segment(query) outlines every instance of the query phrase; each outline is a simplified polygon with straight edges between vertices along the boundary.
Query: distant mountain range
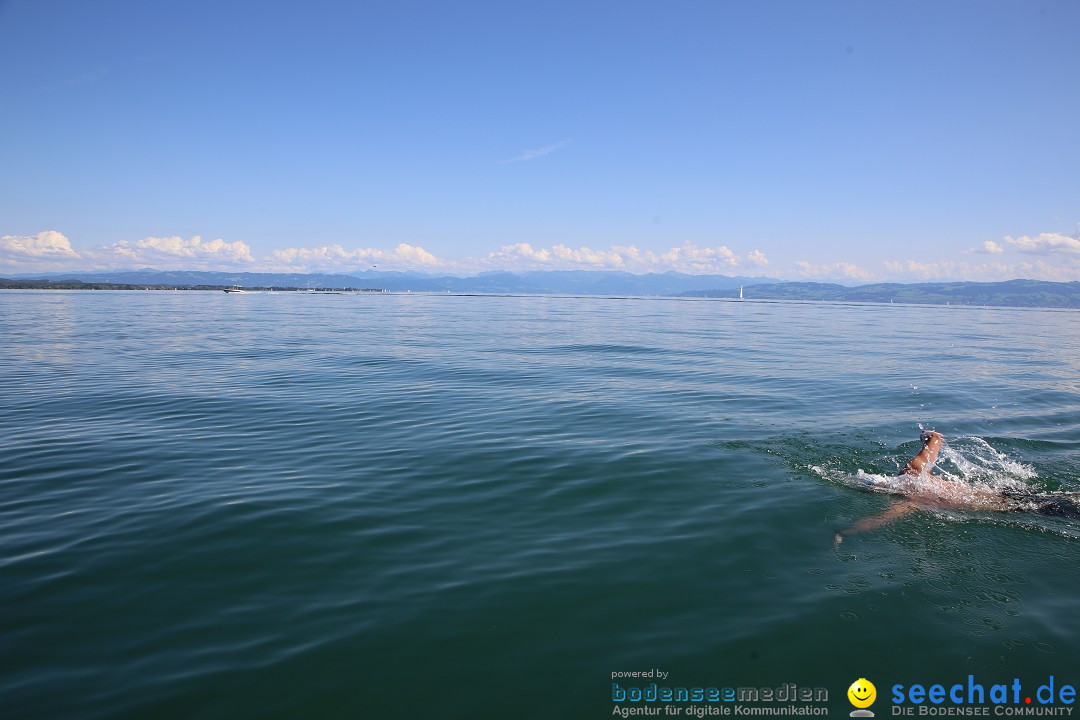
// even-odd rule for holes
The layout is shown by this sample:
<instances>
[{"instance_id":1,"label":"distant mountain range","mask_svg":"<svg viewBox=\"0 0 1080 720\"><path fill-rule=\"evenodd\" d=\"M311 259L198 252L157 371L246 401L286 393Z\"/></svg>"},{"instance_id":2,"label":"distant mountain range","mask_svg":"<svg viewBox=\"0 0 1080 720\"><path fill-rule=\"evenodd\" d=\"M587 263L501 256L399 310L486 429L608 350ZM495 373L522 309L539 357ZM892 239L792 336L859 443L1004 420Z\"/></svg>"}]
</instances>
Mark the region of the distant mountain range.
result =
<instances>
[{"instance_id":1,"label":"distant mountain range","mask_svg":"<svg viewBox=\"0 0 1080 720\"><path fill-rule=\"evenodd\" d=\"M138 285L173 286L240 285L246 287L379 288L391 291L481 293L621 295L657 295L672 296L704 288L728 289L750 284L779 283L776 279L757 277L732 277L721 275L692 275L673 273L637 275L619 271L538 271L518 273L492 272L471 277L435 276L395 272L366 271L355 275L281 273L239 273L192 271L127 270L123 271L82 273L74 272L17 276L18 280L45 280Z\"/></svg>"},{"instance_id":2,"label":"distant mountain range","mask_svg":"<svg viewBox=\"0 0 1080 720\"><path fill-rule=\"evenodd\" d=\"M743 296L748 299L791 300L817 300L888 303L942 304L1037 307L1080 308L1080 282L1051 282L1019 279L1009 281L991 282L918 283L914 284L884 283L848 287L836 284L809 282L792 282L750 285L743 288ZM718 288L714 289L691 291L681 294L688 297L739 297L739 289Z\"/></svg>"},{"instance_id":3,"label":"distant mountain range","mask_svg":"<svg viewBox=\"0 0 1080 720\"><path fill-rule=\"evenodd\" d=\"M19 286L26 287L28 280L43 288L61 282L164 287L216 287L236 285L247 287L377 288L392 291L474 293L705 297L738 298L741 287L746 300L818 300L864 302L1080 308L1080 282L1052 282L1029 280L905 284L884 283L855 286L813 282L785 282L771 278L712 275L691 275L673 272L638 275L614 271L573 271L491 272L470 277L438 276L396 272L368 271L352 275L281 273L236 273L197 271L130 270L109 272L74 272L18 276ZM0 280L0 287L13 285Z\"/></svg>"}]
</instances>

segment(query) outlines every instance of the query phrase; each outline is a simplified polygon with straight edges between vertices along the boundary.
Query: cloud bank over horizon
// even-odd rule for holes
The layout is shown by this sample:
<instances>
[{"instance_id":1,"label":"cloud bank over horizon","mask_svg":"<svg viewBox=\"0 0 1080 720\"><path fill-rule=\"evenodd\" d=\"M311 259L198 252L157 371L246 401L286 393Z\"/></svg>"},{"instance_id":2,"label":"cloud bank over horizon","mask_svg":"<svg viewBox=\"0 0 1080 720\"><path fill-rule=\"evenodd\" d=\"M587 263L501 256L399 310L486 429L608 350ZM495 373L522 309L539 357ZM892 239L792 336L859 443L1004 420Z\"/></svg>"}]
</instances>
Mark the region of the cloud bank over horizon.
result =
<instances>
[{"instance_id":1,"label":"cloud bank over horizon","mask_svg":"<svg viewBox=\"0 0 1080 720\"><path fill-rule=\"evenodd\" d=\"M739 254L726 245L702 246L689 242L658 253L631 245L612 245L605 249L582 246L576 248L560 243L541 248L525 242L504 245L480 257L442 258L420 246L401 243L391 248L365 247L348 248L339 243L283 248L258 257L245 241L205 240L201 237L162 236L120 241L79 249L60 231L49 230L26 236L0 235L0 273L14 274L154 268L158 270L208 270L232 272L320 272L344 274L374 270L470 275L488 271L573 270L615 270L638 274L673 271L687 274L768 275L786 280L837 281L846 283L942 281L989 281L1022 278L1058 281L1080 281L1080 234L1049 233L989 240L965 252L973 261L894 259L873 268L846 261L816 261L797 259L785 266L772 261L757 247Z\"/></svg>"},{"instance_id":2,"label":"cloud bank over horizon","mask_svg":"<svg viewBox=\"0 0 1080 720\"><path fill-rule=\"evenodd\" d=\"M280 248L256 258L249 245L242 241L206 240L200 237L149 237L136 241L121 241L79 250L61 232L49 230L30 236L0 236L0 271L21 273L151 268L165 270L207 270L265 272L319 272L346 273L377 269L387 271L415 271L464 275L490 271L567 270L618 270L634 273L677 271L689 274L730 274L734 272L759 274L770 262L762 251L755 249L741 256L726 246L702 247L689 242L657 254L631 245L596 249L585 246L574 248L560 243L547 247L535 247L529 243L509 244L476 258L440 258L420 246L401 243L392 248L358 247L350 249L338 243L317 246Z\"/></svg>"}]
</instances>

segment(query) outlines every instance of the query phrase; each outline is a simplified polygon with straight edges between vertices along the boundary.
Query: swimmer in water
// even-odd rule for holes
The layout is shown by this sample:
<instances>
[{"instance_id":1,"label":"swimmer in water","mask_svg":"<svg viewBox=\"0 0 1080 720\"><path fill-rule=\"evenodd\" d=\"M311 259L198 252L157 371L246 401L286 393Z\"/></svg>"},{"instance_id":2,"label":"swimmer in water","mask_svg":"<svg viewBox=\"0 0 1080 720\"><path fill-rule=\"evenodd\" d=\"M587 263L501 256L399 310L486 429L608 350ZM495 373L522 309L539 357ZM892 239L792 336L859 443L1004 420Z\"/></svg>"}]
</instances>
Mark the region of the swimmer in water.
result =
<instances>
[{"instance_id":1,"label":"swimmer in water","mask_svg":"<svg viewBox=\"0 0 1080 720\"><path fill-rule=\"evenodd\" d=\"M920 452L906 464L899 476L890 481L880 481L873 484L905 497L882 513L862 519L834 536L834 546L838 546L844 538L857 533L875 529L919 509L953 509L983 511L1024 511L1053 516L1080 519L1080 505L1068 496L1076 493L1039 494L1032 491L1002 491L986 486L972 485L959 481L953 481L931 474L945 439L941 434L933 431L924 431L921 435L923 446Z\"/></svg>"}]
</instances>

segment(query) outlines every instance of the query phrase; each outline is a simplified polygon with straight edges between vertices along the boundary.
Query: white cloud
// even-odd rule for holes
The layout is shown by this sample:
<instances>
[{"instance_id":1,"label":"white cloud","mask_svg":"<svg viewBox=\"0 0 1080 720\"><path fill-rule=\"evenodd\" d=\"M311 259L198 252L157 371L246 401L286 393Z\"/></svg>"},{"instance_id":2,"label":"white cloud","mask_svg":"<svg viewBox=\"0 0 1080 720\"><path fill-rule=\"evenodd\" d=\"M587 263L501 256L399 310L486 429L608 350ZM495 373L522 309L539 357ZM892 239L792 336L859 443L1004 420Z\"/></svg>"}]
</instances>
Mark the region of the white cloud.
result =
<instances>
[{"instance_id":1,"label":"white cloud","mask_svg":"<svg viewBox=\"0 0 1080 720\"><path fill-rule=\"evenodd\" d=\"M729 274L741 266L763 268L770 262L761 250L753 250L741 257L726 245L701 246L688 242L664 251L643 250L633 245L613 245L603 249L583 245L576 248L560 242L543 248L526 242L506 245L481 257L450 259L440 258L420 246L403 243L389 249L370 247L347 248L339 243L318 246L277 249L262 257L253 255L250 246L243 241L205 240L201 237L153 236L134 241L125 240L76 251L64 235L50 230L34 236L3 236L0 240L0 266L9 265L26 272L63 269L90 271L124 268L269 271L276 272L356 272L376 266L381 270L414 270L467 274L492 270L569 269L614 270L636 273L675 271L692 274Z\"/></svg>"},{"instance_id":2,"label":"white cloud","mask_svg":"<svg viewBox=\"0 0 1080 720\"><path fill-rule=\"evenodd\" d=\"M1068 282L1080 279L1080 234L1070 236L1059 233L1042 233L1037 236L1003 237L1003 244L992 240L985 241L980 248L972 248L964 252L971 254L988 254L999 258L996 262L973 263L948 261L924 262L910 260L905 262L893 261L885 264L886 270L895 275L901 275L904 279L939 280L995 281L1021 278ZM1021 260L1009 261L1004 256L1010 253L1043 256L1048 259Z\"/></svg>"},{"instance_id":3,"label":"white cloud","mask_svg":"<svg viewBox=\"0 0 1080 720\"><path fill-rule=\"evenodd\" d=\"M67 237L57 231L46 231L33 236L0 236L0 264L22 272L38 272L65 269L89 271L122 268L152 267L158 269L191 269L200 270L245 268L256 263L249 246L241 241L227 242L220 239L204 241L198 236L187 239L179 237L149 237L136 241L123 241L76 251Z\"/></svg>"},{"instance_id":4,"label":"white cloud","mask_svg":"<svg viewBox=\"0 0 1080 720\"><path fill-rule=\"evenodd\" d=\"M762 251L756 249L747 254L747 261L752 264L761 267L766 267L770 262Z\"/></svg>"},{"instance_id":5,"label":"white cloud","mask_svg":"<svg viewBox=\"0 0 1080 720\"><path fill-rule=\"evenodd\" d=\"M733 274L768 267L769 259L758 249L739 255L726 245L700 246L689 242L663 251L644 250L632 245L590 246L509 244L480 257L450 259L437 257L421 246L401 243L392 248L360 247L349 249L340 244L280 249L263 256L255 256L246 242L174 236L148 237L134 241L124 241L78 250L64 234L50 230L27 236L0 235L0 267L12 273L152 267L157 269L232 270L303 272L356 272L376 266L381 270L413 270L465 274L489 270L571 269L614 270L636 273L675 271L692 274ZM948 259L893 260L884 264L882 276L850 262L817 263L806 261L796 262L791 273L778 272L791 279L929 281L954 280L988 281L1026 278L1059 281L1080 280L1080 238L1046 232L1034 237L1005 238L1002 242L986 241L978 251L986 262L955 261Z\"/></svg>"},{"instance_id":6,"label":"white cloud","mask_svg":"<svg viewBox=\"0 0 1080 720\"><path fill-rule=\"evenodd\" d=\"M264 260L269 270L300 272L321 271L342 272L368 268L376 264L383 270L436 269L446 264L421 247L402 243L391 250L371 248L359 248L348 251L339 244L310 248L290 248L275 250Z\"/></svg>"},{"instance_id":7,"label":"white cloud","mask_svg":"<svg viewBox=\"0 0 1080 720\"><path fill-rule=\"evenodd\" d=\"M693 274L717 272L730 269L739 264L739 258L725 245L701 248L691 243L685 243L680 247L671 249L661 255L661 261L667 265L669 269Z\"/></svg>"},{"instance_id":8,"label":"white cloud","mask_svg":"<svg viewBox=\"0 0 1080 720\"><path fill-rule=\"evenodd\" d=\"M970 263L949 261L927 262L909 260L905 262L897 261L886 262L884 266L894 281L944 281L948 280L969 281L1000 281L1021 278L1065 282L1080 280L1080 258L1068 257L1049 262L1039 259L1034 261Z\"/></svg>"},{"instance_id":9,"label":"white cloud","mask_svg":"<svg viewBox=\"0 0 1080 720\"><path fill-rule=\"evenodd\" d=\"M1024 236L1017 238L1006 236L1005 241L1013 245L1021 252L1035 254L1074 253L1080 253L1080 237L1072 237L1059 233L1042 233L1036 237Z\"/></svg>"},{"instance_id":10,"label":"white cloud","mask_svg":"<svg viewBox=\"0 0 1080 720\"><path fill-rule=\"evenodd\" d=\"M612 246L604 250L584 246L573 248L561 243L548 247L535 247L528 243L506 245L478 260L455 263L458 267L476 270L491 269L519 270L528 269L567 270L571 269L616 270L634 273L676 271L691 274L726 274L741 263L739 258L728 246L702 247L689 243L658 253L641 250L635 246ZM754 250L748 257L748 261L760 266L768 262L763 253Z\"/></svg>"},{"instance_id":11,"label":"white cloud","mask_svg":"<svg viewBox=\"0 0 1080 720\"><path fill-rule=\"evenodd\" d=\"M80 259L80 254L73 249L68 238L57 231L45 231L33 236L20 236L8 235L0 236L0 264L17 267L25 265L35 265L42 266L67 262Z\"/></svg>"},{"instance_id":12,"label":"white cloud","mask_svg":"<svg viewBox=\"0 0 1080 720\"><path fill-rule=\"evenodd\" d=\"M797 261L795 265L797 275L803 278L822 279L852 279L868 281L874 279L874 274L852 263L844 262L839 262L820 264L816 264L805 261Z\"/></svg>"},{"instance_id":13,"label":"white cloud","mask_svg":"<svg viewBox=\"0 0 1080 720\"><path fill-rule=\"evenodd\" d=\"M551 153L560 148L569 144L572 140L566 140L553 143L537 149L527 150L514 157L502 162L505 164L510 163L528 161Z\"/></svg>"},{"instance_id":14,"label":"white cloud","mask_svg":"<svg viewBox=\"0 0 1080 720\"><path fill-rule=\"evenodd\" d=\"M932 262L924 262L909 260L905 262L895 261L889 261L885 263L885 268L889 273L905 275L920 280L953 280L958 279L965 273L971 272L972 266L966 263L958 263L950 261ZM990 268L991 264L985 264L979 267Z\"/></svg>"},{"instance_id":15,"label":"white cloud","mask_svg":"<svg viewBox=\"0 0 1080 720\"><path fill-rule=\"evenodd\" d=\"M1043 233L1035 237L1023 236L1016 238L1009 236L1003 237L1007 246L992 240L985 241L981 248L972 248L965 252L971 253L990 254L1002 254L1012 250L1024 253L1045 255L1062 253L1067 254L1080 253L1080 233L1076 236L1069 236L1059 233Z\"/></svg>"},{"instance_id":16,"label":"white cloud","mask_svg":"<svg viewBox=\"0 0 1080 720\"><path fill-rule=\"evenodd\" d=\"M227 242L221 239L204 242L200 235L185 239L178 236L166 237L149 237L136 241L120 241L94 251L94 257L108 264L132 267L152 267L164 269L190 268L195 269L231 269L239 265L247 265L255 262L249 246L241 241Z\"/></svg>"},{"instance_id":17,"label":"white cloud","mask_svg":"<svg viewBox=\"0 0 1080 720\"><path fill-rule=\"evenodd\" d=\"M626 257L634 258L637 254L636 248L613 248L608 251L594 250L586 246L575 249L563 244L557 244L549 248L534 248L529 242L503 246L498 250L488 254L484 260L484 264L497 268L510 269L525 267L532 269L624 269L626 265Z\"/></svg>"}]
</instances>

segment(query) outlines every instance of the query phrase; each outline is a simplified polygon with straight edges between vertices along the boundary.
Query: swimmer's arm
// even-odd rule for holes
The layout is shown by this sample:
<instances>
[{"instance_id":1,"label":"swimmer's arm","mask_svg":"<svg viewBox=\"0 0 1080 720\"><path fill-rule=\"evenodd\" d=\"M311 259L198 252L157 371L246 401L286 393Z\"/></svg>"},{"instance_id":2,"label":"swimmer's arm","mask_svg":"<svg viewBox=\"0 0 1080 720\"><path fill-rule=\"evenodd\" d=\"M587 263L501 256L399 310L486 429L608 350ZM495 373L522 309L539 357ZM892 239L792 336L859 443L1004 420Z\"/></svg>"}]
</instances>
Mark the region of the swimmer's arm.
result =
<instances>
[{"instance_id":1,"label":"swimmer's arm","mask_svg":"<svg viewBox=\"0 0 1080 720\"><path fill-rule=\"evenodd\" d=\"M839 545L845 537L862 532L876 529L910 513L919 508L918 504L908 501L900 501L881 513L861 519L847 529L837 532L834 538L834 547Z\"/></svg>"},{"instance_id":2,"label":"swimmer's arm","mask_svg":"<svg viewBox=\"0 0 1080 720\"><path fill-rule=\"evenodd\" d=\"M938 432L927 432L925 436L924 446L920 452L905 465L900 475L919 476L933 467L939 454L944 437Z\"/></svg>"}]
</instances>

